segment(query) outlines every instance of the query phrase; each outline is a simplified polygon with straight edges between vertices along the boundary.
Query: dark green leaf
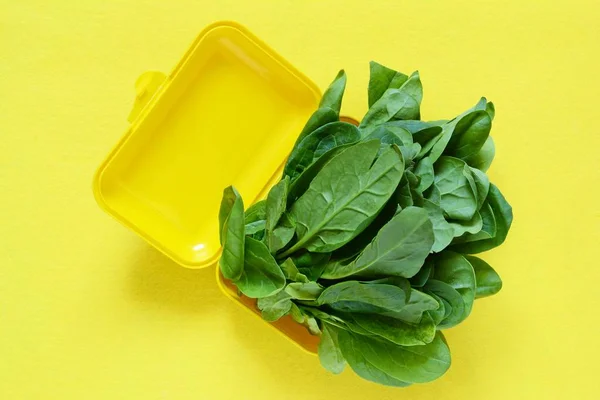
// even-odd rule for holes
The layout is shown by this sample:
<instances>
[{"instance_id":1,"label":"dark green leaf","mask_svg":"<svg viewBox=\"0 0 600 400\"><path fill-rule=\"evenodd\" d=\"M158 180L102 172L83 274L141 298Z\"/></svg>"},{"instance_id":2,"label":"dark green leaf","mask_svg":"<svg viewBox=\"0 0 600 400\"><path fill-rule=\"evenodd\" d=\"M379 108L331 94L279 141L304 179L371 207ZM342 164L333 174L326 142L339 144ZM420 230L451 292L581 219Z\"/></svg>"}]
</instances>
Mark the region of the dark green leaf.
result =
<instances>
[{"instance_id":1,"label":"dark green leaf","mask_svg":"<svg viewBox=\"0 0 600 400\"><path fill-rule=\"evenodd\" d=\"M296 304L292 304L291 311L290 309L290 314L293 320L298 323L305 326L311 334L316 335L322 334L318 324L316 320L313 316L307 314L304 308L299 308Z\"/></svg>"},{"instance_id":2,"label":"dark green leaf","mask_svg":"<svg viewBox=\"0 0 600 400\"><path fill-rule=\"evenodd\" d=\"M373 220L388 200L399 182L403 168L402 158L397 148L392 146L373 163L379 148L379 140L357 143L336 156L319 172L310 185L309 189L292 205L290 212L296 223L297 242L281 255L285 257L300 249L304 249L315 252L329 252L339 248L363 231Z\"/></svg>"},{"instance_id":3,"label":"dark green leaf","mask_svg":"<svg viewBox=\"0 0 600 400\"><path fill-rule=\"evenodd\" d=\"M337 121L322 126L310 133L299 143L294 147L286 163L284 170L284 175L288 176L292 181L299 177L309 166L330 150L341 145L357 142L361 138L361 134L356 126L346 122Z\"/></svg>"},{"instance_id":4,"label":"dark green leaf","mask_svg":"<svg viewBox=\"0 0 600 400\"><path fill-rule=\"evenodd\" d=\"M391 276L399 276L409 278L415 275L423 264L426 257L429 253L434 242L433 228L426 211L415 207L410 207L403 210L381 229L371 244L367 246L355 261L347 265L338 265L334 267L327 266L321 278L328 279L338 279L349 276L360 276L373 278Z\"/></svg>"},{"instance_id":5,"label":"dark green leaf","mask_svg":"<svg viewBox=\"0 0 600 400\"><path fill-rule=\"evenodd\" d=\"M368 90L368 102L369 108L372 107L375 102L380 99L387 89L392 88L400 88L405 83L409 76L388 68L376 62L372 61L370 63L370 76Z\"/></svg>"},{"instance_id":6,"label":"dark green leaf","mask_svg":"<svg viewBox=\"0 0 600 400\"><path fill-rule=\"evenodd\" d=\"M439 305L437 301L429 295L419 290L413 288L410 292L410 297L407 305L397 312L389 313L385 313L385 315L415 324L420 322L424 313L424 312L437 309Z\"/></svg>"},{"instance_id":7,"label":"dark green leaf","mask_svg":"<svg viewBox=\"0 0 600 400\"><path fill-rule=\"evenodd\" d=\"M445 316L441 323L438 324L438 329L445 329L453 327L462 321L465 313L465 305L462 297L458 291L446 283L435 279L429 279L423 290L432 295L436 295L444 301L445 312Z\"/></svg>"},{"instance_id":8,"label":"dark green leaf","mask_svg":"<svg viewBox=\"0 0 600 400\"><path fill-rule=\"evenodd\" d=\"M454 134L455 129L458 123L466 116L479 110L485 110L487 102L486 98L481 98L479 102L472 108L464 112L455 118L447 122L442 125L442 132L439 138L435 139L435 142L431 148L429 155L430 158L434 163L444 152ZM465 120L465 124L461 125L461 129L468 127Z\"/></svg>"},{"instance_id":9,"label":"dark green leaf","mask_svg":"<svg viewBox=\"0 0 600 400\"><path fill-rule=\"evenodd\" d=\"M326 164L338 154L352 146L354 144L345 144L333 148L322 155L302 172L290 185L288 196L288 206L289 206L305 193L314 178Z\"/></svg>"},{"instance_id":10,"label":"dark green leaf","mask_svg":"<svg viewBox=\"0 0 600 400\"><path fill-rule=\"evenodd\" d=\"M511 226L513 217L512 208L507 202L499 190L495 185L490 184L487 200L492 209L496 224L496 235L492 238L475 241L459 244L452 246L453 250L468 254L474 254L489 250L498 246L504 242Z\"/></svg>"},{"instance_id":11,"label":"dark green leaf","mask_svg":"<svg viewBox=\"0 0 600 400\"><path fill-rule=\"evenodd\" d=\"M466 233L464 235L454 238L451 245L476 241L493 238L496 233L496 223L493 211L491 207L487 201L483 205L479 212L482 219L482 227L480 231L474 234Z\"/></svg>"},{"instance_id":12,"label":"dark green leaf","mask_svg":"<svg viewBox=\"0 0 600 400\"><path fill-rule=\"evenodd\" d=\"M491 129L491 119L489 114L484 110L470 112L459 120L454 129L450 141L443 153L462 159L477 154L484 144L488 137Z\"/></svg>"},{"instance_id":13,"label":"dark green leaf","mask_svg":"<svg viewBox=\"0 0 600 400\"><path fill-rule=\"evenodd\" d=\"M406 92L400 89L388 89L370 108L362 120L359 128L365 137L378 126L395 118L408 120L417 119L419 115L419 104L416 99Z\"/></svg>"},{"instance_id":14,"label":"dark green leaf","mask_svg":"<svg viewBox=\"0 0 600 400\"><path fill-rule=\"evenodd\" d=\"M406 304L410 290L410 286L406 283L403 288L392 284L370 283L363 283L356 281L345 281L331 286L325 289L321 294L317 300L318 305L322 305L326 304L339 311L354 312L372 312L374 307L392 311L400 311Z\"/></svg>"},{"instance_id":15,"label":"dark green leaf","mask_svg":"<svg viewBox=\"0 0 600 400\"><path fill-rule=\"evenodd\" d=\"M438 255L435 260L434 271L433 278L449 285L461 295L464 305L464 312L459 322L467 318L471 311L475 297L476 286L474 270L468 260L463 255L453 252L447 251Z\"/></svg>"},{"instance_id":16,"label":"dark green leaf","mask_svg":"<svg viewBox=\"0 0 600 400\"><path fill-rule=\"evenodd\" d=\"M489 190L490 181L486 174L475 168L469 167L475 182L477 198L477 206L479 211L487 197Z\"/></svg>"},{"instance_id":17,"label":"dark green leaf","mask_svg":"<svg viewBox=\"0 0 600 400\"><path fill-rule=\"evenodd\" d=\"M436 330L436 326L432 318L428 314L424 314L420 321L414 324L395 318L379 314L353 313L340 315L346 322L350 330L360 334L365 332L369 335L378 336L398 345L405 346L420 346L431 342L435 336Z\"/></svg>"},{"instance_id":18,"label":"dark green leaf","mask_svg":"<svg viewBox=\"0 0 600 400\"><path fill-rule=\"evenodd\" d=\"M424 286L429 278L433 271L433 264L430 260L426 260L423 266L416 275L410 278L410 283L412 287L420 288Z\"/></svg>"},{"instance_id":19,"label":"dark green leaf","mask_svg":"<svg viewBox=\"0 0 600 400\"><path fill-rule=\"evenodd\" d=\"M303 129L297 139L294 146L295 147L308 135L317 129L329 123L334 122L339 120L339 114L334 110L330 108L318 108L311 116Z\"/></svg>"},{"instance_id":20,"label":"dark green leaf","mask_svg":"<svg viewBox=\"0 0 600 400\"><path fill-rule=\"evenodd\" d=\"M436 325L440 324L447 315L446 313L446 309L445 304L448 304L442 298L438 296L434 293L430 292L429 295L438 301L439 305L439 308L435 310L431 310L426 313L431 317L431 318L434 324Z\"/></svg>"},{"instance_id":21,"label":"dark green leaf","mask_svg":"<svg viewBox=\"0 0 600 400\"><path fill-rule=\"evenodd\" d=\"M502 287L502 280L495 270L485 261L475 256L466 256L467 260L471 263L475 273L476 287L476 298L480 298L490 296L499 292Z\"/></svg>"},{"instance_id":22,"label":"dark green leaf","mask_svg":"<svg viewBox=\"0 0 600 400\"><path fill-rule=\"evenodd\" d=\"M353 259L374 239L383 226L387 224L394 216L398 208L397 202L391 199L384 207L374 220L366 229L353 239L342 247L334 252L333 257L336 261L341 260Z\"/></svg>"}]
</instances>

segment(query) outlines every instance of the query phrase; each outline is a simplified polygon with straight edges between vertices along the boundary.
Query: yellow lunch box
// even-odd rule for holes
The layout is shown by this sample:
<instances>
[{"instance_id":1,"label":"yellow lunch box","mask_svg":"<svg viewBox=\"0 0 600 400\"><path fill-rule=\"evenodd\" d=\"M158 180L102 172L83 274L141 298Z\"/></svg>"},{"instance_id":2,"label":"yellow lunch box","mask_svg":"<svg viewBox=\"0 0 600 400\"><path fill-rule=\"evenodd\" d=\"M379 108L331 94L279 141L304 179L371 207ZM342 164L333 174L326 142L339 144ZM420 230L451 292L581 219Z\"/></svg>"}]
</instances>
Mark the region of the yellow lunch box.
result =
<instances>
[{"instance_id":1,"label":"yellow lunch box","mask_svg":"<svg viewBox=\"0 0 600 400\"><path fill-rule=\"evenodd\" d=\"M129 118L131 126L98 169L93 184L96 200L105 211L183 267L204 268L216 265L220 254L218 227L218 213L222 192L226 186L234 185L245 199L254 202L264 197L269 189L280 178L285 160L304 124L318 105L321 95L315 84L242 26L232 22L218 22L204 29L168 76L159 72L145 72L136 83L136 100ZM314 354L319 340L286 316L271 325L303 349ZM218 284L225 295L260 317L254 300L238 295L235 286L224 279L216 267Z\"/></svg>"}]
</instances>

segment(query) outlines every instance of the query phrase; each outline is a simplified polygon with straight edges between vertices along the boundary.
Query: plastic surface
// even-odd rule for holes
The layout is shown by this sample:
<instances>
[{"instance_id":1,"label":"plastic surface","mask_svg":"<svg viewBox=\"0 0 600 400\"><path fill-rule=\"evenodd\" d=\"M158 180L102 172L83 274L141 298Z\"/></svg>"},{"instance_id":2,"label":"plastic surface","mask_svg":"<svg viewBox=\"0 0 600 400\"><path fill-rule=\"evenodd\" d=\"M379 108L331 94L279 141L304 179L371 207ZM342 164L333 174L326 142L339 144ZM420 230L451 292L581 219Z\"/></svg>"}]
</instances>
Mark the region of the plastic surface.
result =
<instances>
[{"instance_id":1,"label":"plastic surface","mask_svg":"<svg viewBox=\"0 0 600 400\"><path fill-rule=\"evenodd\" d=\"M206 267L215 263L219 256L218 213L222 190L232 184L240 191L248 206L263 194L277 178L284 160L307 119L317 106L320 95L315 85L239 24L222 22L210 26L202 32L170 75L166 77L156 71L141 75L136 84L136 102L130 115L131 127L98 170L94 183L94 190L98 203L110 214L181 265L192 268Z\"/></svg>"}]
</instances>

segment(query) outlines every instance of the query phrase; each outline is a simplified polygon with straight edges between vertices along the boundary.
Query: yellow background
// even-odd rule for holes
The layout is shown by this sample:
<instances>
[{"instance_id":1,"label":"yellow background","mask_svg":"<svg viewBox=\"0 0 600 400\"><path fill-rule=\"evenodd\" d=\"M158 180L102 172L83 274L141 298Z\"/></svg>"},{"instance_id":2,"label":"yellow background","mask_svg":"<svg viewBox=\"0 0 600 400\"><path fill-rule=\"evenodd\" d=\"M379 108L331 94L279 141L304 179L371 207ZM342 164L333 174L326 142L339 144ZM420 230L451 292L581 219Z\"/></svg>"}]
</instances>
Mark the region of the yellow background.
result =
<instances>
[{"instance_id":1,"label":"yellow background","mask_svg":"<svg viewBox=\"0 0 600 400\"><path fill-rule=\"evenodd\" d=\"M0 0L0 398L4 400L39 399L522 399L598 399L599 321L599 132L598 123L600 4L597 0L491 1L428 0L355 1L301 0L210 1ZM483 256L502 274L505 287L498 296L478 301L469 320L446 334L453 354L453 366L439 382L402 389L383 388L358 379L349 370L335 378L321 369L316 358L305 354L218 292L212 269L192 271L180 268L99 210L91 193L92 173L126 128L136 76L150 68L169 72L203 26L218 19L233 19L243 23L323 88L343 66L350 75L344 113L360 117L365 111L369 59L374 59L407 73L419 68L425 87L424 118L437 119L455 115L474 104L481 94L494 101L498 110L493 129L498 154L489 174L513 205L516 221L505 245Z\"/></svg>"}]
</instances>

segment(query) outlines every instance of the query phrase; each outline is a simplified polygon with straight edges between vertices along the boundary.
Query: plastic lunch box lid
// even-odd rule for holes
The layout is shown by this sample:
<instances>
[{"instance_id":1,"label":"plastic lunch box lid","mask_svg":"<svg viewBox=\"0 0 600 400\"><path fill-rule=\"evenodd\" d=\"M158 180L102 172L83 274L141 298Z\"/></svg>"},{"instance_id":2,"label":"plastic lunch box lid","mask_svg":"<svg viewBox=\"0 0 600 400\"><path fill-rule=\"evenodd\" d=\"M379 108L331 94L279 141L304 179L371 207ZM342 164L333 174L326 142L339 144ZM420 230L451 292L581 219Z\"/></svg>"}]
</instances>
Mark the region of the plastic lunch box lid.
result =
<instances>
[{"instance_id":1,"label":"plastic lunch box lid","mask_svg":"<svg viewBox=\"0 0 600 400\"><path fill-rule=\"evenodd\" d=\"M286 157L306 121L318 105L320 93L316 85L241 25L233 22L217 22L204 29L168 76L158 72L144 73L136 83L136 100L129 119L132 124L98 169L94 178L94 194L99 205L121 223L134 231L159 250L183 266L191 268L202 268L214 264L220 255L218 212L222 191L227 186L234 185L248 203L260 199L279 178Z\"/></svg>"}]
</instances>

